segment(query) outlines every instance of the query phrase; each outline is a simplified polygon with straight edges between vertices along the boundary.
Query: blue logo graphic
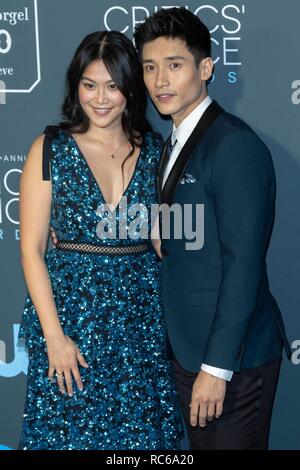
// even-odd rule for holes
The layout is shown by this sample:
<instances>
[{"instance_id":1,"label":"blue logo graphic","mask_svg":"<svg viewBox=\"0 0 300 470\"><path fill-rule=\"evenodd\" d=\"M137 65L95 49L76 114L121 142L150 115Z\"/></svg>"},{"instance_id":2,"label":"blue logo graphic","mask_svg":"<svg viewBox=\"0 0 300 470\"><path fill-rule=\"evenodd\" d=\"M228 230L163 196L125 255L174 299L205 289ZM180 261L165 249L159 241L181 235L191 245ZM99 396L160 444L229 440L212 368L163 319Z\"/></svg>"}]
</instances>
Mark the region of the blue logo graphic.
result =
<instances>
[{"instance_id":1,"label":"blue logo graphic","mask_svg":"<svg viewBox=\"0 0 300 470\"><path fill-rule=\"evenodd\" d=\"M18 333L20 325L18 324L13 324L14 348L14 358L12 362L8 363L6 362L5 345L4 341L0 341L0 376L8 378L14 377L22 373L27 374L28 364L28 357L25 349L17 347Z\"/></svg>"},{"instance_id":2,"label":"blue logo graphic","mask_svg":"<svg viewBox=\"0 0 300 470\"><path fill-rule=\"evenodd\" d=\"M13 450L13 449L7 446L3 445L0 444L0 451L3 450Z\"/></svg>"}]
</instances>

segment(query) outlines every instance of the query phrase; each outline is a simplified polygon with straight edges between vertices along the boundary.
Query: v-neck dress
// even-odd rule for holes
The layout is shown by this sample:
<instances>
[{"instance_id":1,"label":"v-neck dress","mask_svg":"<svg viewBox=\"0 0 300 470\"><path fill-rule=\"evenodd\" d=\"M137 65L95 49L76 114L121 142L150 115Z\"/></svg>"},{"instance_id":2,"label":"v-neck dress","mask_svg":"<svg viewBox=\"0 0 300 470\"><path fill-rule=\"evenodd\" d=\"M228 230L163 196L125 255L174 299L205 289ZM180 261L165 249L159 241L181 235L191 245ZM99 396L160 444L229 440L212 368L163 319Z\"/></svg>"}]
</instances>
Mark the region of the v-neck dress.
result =
<instances>
[{"instance_id":1,"label":"v-neck dress","mask_svg":"<svg viewBox=\"0 0 300 470\"><path fill-rule=\"evenodd\" d=\"M166 354L166 328L161 299L159 262L148 238L149 251L133 255L102 255L51 249L45 256L59 318L65 334L74 340L89 365L88 369L79 366L84 388L82 392L74 385L74 397L59 393L57 382L51 383L47 377L48 361L45 341L35 308L29 295L26 300L19 333L19 344L25 343L29 356L27 391L20 446L23 450L77 450L178 449L182 428L171 364ZM121 210L120 204L110 214L116 221L116 234L108 232L107 238L99 239L99 228L106 214L102 209L105 202L99 186L76 142L70 133L58 129L47 134L52 186L51 225L57 233L57 239L104 246L126 246L145 242L145 229L141 230L141 225L135 224L135 236L121 237L120 225L129 227L137 216ZM127 206L140 205L140 221L149 211L148 236L151 228L151 204L157 204L156 177L161 150L161 140L151 132L145 134L134 172L124 194Z\"/></svg>"}]
</instances>

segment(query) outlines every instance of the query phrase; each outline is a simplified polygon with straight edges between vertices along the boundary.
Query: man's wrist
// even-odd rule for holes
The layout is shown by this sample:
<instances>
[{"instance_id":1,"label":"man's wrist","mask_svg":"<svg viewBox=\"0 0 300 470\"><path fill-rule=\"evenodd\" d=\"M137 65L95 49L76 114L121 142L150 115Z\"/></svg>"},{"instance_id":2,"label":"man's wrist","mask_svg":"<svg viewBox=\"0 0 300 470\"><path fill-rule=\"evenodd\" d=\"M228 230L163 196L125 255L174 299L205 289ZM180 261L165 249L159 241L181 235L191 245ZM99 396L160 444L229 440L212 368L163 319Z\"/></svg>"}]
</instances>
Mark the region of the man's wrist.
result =
<instances>
[{"instance_id":1,"label":"man's wrist","mask_svg":"<svg viewBox=\"0 0 300 470\"><path fill-rule=\"evenodd\" d=\"M231 381L233 375L233 371L212 366L208 365L203 363L201 366L201 370L202 370L214 376L227 381Z\"/></svg>"}]
</instances>

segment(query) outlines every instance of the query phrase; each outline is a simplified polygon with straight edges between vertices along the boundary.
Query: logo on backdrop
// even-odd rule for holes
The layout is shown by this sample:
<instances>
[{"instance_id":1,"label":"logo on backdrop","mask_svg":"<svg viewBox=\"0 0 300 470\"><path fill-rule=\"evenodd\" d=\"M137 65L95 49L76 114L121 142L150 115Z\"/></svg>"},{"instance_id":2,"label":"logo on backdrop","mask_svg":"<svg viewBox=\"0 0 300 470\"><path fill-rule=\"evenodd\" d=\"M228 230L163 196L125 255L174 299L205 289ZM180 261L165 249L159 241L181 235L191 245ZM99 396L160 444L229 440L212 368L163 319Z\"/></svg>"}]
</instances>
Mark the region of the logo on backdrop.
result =
<instances>
[{"instance_id":1,"label":"logo on backdrop","mask_svg":"<svg viewBox=\"0 0 300 470\"><path fill-rule=\"evenodd\" d=\"M292 349L294 350L292 354L291 361L294 365L299 365L300 363L300 340L298 339L296 340L294 340L291 346Z\"/></svg>"},{"instance_id":2,"label":"logo on backdrop","mask_svg":"<svg viewBox=\"0 0 300 470\"><path fill-rule=\"evenodd\" d=\"M0 450L13 450L13 449L5 445L0 444Z\"/></svg>"},{"instance_id":3,"label":"logo on backdrop","mask_svg":"<svg viewBox=\"0 0 300 470\"><path fill-rule=\"evenodd\" d=\"M198 6L197 8L192 10L209 28L212 36L212 41L213 57L216 67L221 65L225 71L225 76L228 83L233 84L237 83L238 79L238 70L242 65L242 59L240 55L240 45L242 40L243 26L243 20L246 10L245 5L237 5L233 3L229 3L220 8L217 1L212 3ZM118 30L129 35L131 38L135 27L144 22L144 19L148 17L153 13L159 10L162 7L154 5L150 8L140 5L136 5L129 8L121 6L113 6L106 10L104 14L104 25L107 30ZM164 6L165 9L183 5L173 5L171 6Z\"/></svg>"},{"instance_id":4,"label":"logo on backdrop","mask_svg":"<svg viewBox=\"0 0 300 470\"><path fill-rule=\"evenodd\" d=\"M28 357L26 352L24 348L19 348L17 344L18 339L18 335L20 324L13 324L13 333L14 355L13 360L7 364L6 347L6 343L2 340L0 340L0 376L8 378L14 377L22 373L27 374L28 364Z\"/></svg>"},{"instance_id":5,"label":"logo on backdrop","mask_svg":"<svg viewBox=\"0 0 300 470\"><path fill-rule=\"evenodd\" d=\"M0 241L11 237L19 241L19 181L22 170L18 168L12 168L0 174ZM25 155L0 155L0 162L4 163L13 161L24 162L26 158Z\"/></svg>"},{"instance_id":6,"label":"logo on backdrop","mask_svg":"<svg viewBox=\"0 0 300 470\"><path fill-rule=\"evenodd\" d=\"M292 83L291 87L293 91L291 96L291 100L294 105L299 105L300 103L300 80L296 80Z\"/></svg>"},{"instance_id":7,"label":"logo on backdrop","mask_svg":"<svg viewBox=\"0 0 300 470\"><path fill-rule=\"evenodd\" d=\"M8 93L30 93L37 85L41 81L39 42L38 19L37 0L1 0L0 11L0 104L5 104Z\"/></svg>"}]
</instances>

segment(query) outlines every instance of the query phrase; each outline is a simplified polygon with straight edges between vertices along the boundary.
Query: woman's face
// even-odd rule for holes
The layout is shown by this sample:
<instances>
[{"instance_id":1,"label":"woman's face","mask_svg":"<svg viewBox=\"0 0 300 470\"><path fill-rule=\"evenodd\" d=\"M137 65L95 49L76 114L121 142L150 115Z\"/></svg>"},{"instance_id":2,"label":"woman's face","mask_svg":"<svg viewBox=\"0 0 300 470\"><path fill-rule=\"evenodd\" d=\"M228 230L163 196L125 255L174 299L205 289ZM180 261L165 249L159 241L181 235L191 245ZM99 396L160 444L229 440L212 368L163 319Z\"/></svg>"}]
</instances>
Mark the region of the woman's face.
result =
<instances>
[{"instance_id":1,"label":"woman's face","mask_svg":"<svg viewBox=\"0 0 300 470\"><path fill-rule=\"evenodd\" d=\"M126 99L117 87L102 60L98 60L91 63L85 70L81 78L79 86L79 100L82 107L90 122L90 125L99 128L114 128L121 126L121 120L122 114L126 106Z\"/></svg>"}]
</instances>

